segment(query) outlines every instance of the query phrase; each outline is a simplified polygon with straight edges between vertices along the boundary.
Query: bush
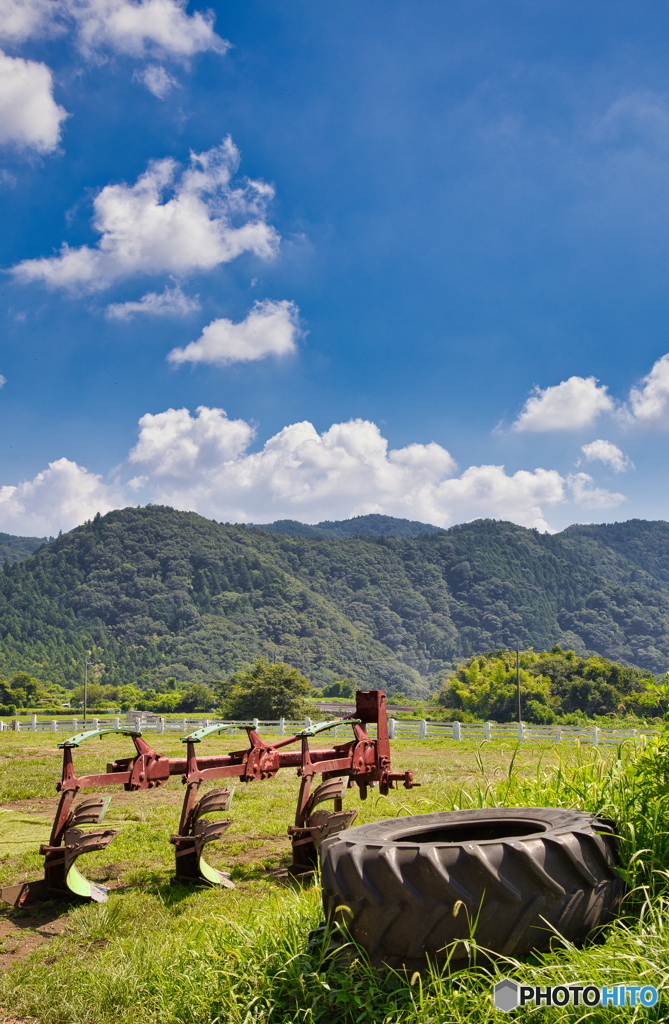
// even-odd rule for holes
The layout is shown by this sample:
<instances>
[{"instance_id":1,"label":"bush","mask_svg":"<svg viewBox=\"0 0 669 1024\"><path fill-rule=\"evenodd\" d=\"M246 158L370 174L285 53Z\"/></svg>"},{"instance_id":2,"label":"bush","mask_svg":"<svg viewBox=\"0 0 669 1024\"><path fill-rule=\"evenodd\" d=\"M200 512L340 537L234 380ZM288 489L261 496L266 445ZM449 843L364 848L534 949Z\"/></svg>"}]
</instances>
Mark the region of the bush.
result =
<instances>
[{"instance_id":1,"label":"bush","mask_svg":"<svg viewBox=\"0 0 669 1024\"><path fill-rule=\"evenodd\" d=\"M325 687L322 691L322 697L339 698L351 698L355 695L356 685L352 680L346 679L335 682Z\"/></svg>"},{"instance_id":2,"label":"bush","mask_svg":"<svg viewBox=\"0 0 669 1024\"><path fill-rule=\"evenodd\" d=\"M216 702L216 697L212 690L205 684L200 683L190 685L179 702L177 702L176 710L188 712L207 711L212 710ZM170 703L170 697L164 697L160 703Z\"/></svg>"}]
</instances>

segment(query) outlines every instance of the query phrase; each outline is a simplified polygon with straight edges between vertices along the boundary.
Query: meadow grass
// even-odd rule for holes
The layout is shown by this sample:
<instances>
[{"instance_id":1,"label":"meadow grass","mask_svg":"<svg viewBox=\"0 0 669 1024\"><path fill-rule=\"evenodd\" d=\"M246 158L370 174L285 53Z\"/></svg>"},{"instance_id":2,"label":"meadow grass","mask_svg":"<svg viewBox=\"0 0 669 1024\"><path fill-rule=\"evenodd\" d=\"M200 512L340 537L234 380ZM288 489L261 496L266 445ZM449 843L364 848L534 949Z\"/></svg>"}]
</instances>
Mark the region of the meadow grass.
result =
<instances>
[{"instance_id":1,"label":"meadow grass","mask_svg":"<svg viewBox=\"0 0 669 1024\"><path fill-rule=\"evenodd\" d=\"M158 791L135 794L115 793L109 820L121 833L106 851L82 859L87 876L118 886L107 904L62 908L67 920L64 933L11 968L0 981L0 1006L17 1016L32 1017L44 1024L242 1024L461 1024L504 1020L488 999L492 982L507 975L536 984L645 982L663 988L669 978L669 941L664 869L669 865L666 784L651 767L640 773L635 748L601 749L558 746L404 741L393 743L394 768L413 768L424 787L360 801L350 792L344 806L358 806L360 822L404 814L483 806L565 806L596 811L617 820L622 838L623 871L634 890L622 917L582 950L557 940L552 953L452 974L434 970L412 978L371 969L360 951L353 950L347 961L326 959L324 944L307 940L322 919L319 890L281 886L269 870L288 859L286 828L294 812L297 782L292 772L279 773L275 780L238 787L231 812L235 820L215 862L231 871L239 886L235 891L193 890L170 885L172 849L166 841L176 822L182 791L177 781ZM0 807L0 828L6 836L16 822L20 849L13 855L0 846L0 883L38 876L41 863L18 821L48 824L58 766L57 735L4 734L0 739ZM542 1008L531 1011L537 1019L668 1020L669 1002L665 991L655 1008ZM80 752L81 770L95 769L122 752L124 740L106 737ZM171 755L183 750L176 737L160 737L160 749ZM11 769L19 762L27 771L18 781ZM226 750L243 745L225 737Z\"/></svg>"}]
</instances>

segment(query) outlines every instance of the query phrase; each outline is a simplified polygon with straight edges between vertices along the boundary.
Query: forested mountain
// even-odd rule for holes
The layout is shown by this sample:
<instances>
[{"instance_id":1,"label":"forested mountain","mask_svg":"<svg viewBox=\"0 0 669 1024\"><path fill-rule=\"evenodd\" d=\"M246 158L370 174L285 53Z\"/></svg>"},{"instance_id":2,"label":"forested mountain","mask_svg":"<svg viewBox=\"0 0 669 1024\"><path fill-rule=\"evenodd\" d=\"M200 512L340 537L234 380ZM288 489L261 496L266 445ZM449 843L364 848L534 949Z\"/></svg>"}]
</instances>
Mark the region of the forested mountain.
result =
<instances>
[{"instance_id":1,"label":"forested mountain","mask_svg":"<svg viewBox=\"0 0 669 1024\"><path fill-rule=\"evenodd\" d=\"M11 563L22 560L30 555L39 547L47 541L46 537L41 538L17 536L4 533L0 533L0 564L7 562Z\"/></svg>"},{"instance_id":2,"label":"forested mountain","mask_svg":"<svg viewBox=\"0 0 669 1024\"><path fill-rule=\"evenodd\" d=\"M440 528L419 522L378 514L371 514L340 521L323 521L317 524L305 524L295 520L278 520L270 524L257 525L256 528L270 532L296 536L340 538L362 536L385 536L414 537L427 533L440 532Z\"/></svg>"},{"instance_id":3,"label":"forested mountain","mask_svg":"<svg viewBox=\"0 0 669 1024\"><path fill-rule=\"evenodd\" d=\"M601 526L574 527L553 536L486 519L413 537L374 536L331 539L274 532L246 526L224 525L165 507L151 506L110 512L41 547L24 561L5 566L0 578L0 675L21 669L62 684L81 680L84 652L91 649L100 682L148 684L159 676L210 682L262 654L294 664L318 685L344 677L417 696L439 684L446 670L472 655L514 645L548 650L556 644L581 654L596 653L661 674L669 667L669 523L637 521Z\"/></svg>"}]
</instances>

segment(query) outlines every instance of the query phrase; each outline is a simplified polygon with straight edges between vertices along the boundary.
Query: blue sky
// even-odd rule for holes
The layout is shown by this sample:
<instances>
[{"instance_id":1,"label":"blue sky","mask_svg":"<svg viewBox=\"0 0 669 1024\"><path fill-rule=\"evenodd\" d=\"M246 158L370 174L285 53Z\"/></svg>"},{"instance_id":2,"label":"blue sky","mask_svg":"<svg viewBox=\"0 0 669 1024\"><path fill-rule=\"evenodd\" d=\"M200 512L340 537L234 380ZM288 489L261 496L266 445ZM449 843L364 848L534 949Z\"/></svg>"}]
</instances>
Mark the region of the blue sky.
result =
<instances>
[{"instance_id":1,"label":"blue sky","mask_svg":"<svg viewBox=\"0 0 669 1024\"><path fill-rule=\"evenodd\" d=\"M1 252L0 531L47 535L114 507L156 500L222 520L264 522L286 517L315 521L377 511L447 525L486 515L544 529L627 518L666 518L669 409L668 262L669 252L669 11L656 3L480 2L255 2L188 6L171 0L0 0L0 154Z\"/></svg>"}]
</instances>

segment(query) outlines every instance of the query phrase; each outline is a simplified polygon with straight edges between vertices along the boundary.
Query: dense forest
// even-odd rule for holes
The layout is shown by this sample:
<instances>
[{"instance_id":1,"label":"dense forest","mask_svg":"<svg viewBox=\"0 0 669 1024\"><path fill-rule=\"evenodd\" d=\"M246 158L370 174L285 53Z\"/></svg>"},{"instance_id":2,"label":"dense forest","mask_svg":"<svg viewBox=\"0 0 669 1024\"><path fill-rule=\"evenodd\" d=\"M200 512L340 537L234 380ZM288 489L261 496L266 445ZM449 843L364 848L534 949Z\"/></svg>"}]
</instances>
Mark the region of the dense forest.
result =
<instances>
[{"instance_id":1,"label":"dense forest","mask_svg":"<svg viewBox=\"0 0 669 1024\"><path fill-rule=\"evenodd\" d=\"M295 666L319 687L344 678L417 697L426 696L457 663L484 652L514 646L549 651L555 644L580 656L595 654L660 675L669 667L669 523L637 521L601 526L574 526L555 536L505 523L483 519L449 529L396 537L389 517L362 517L354 528L362 533L371 518L372 535L330 538L289 532L218 523L158 505L113 511L37 548L29 557L5 565L0 577L0 676L20 671L66 686L82 683L84 658L89 651L92 677L99 684L152 686L166 678L205 684L263 656Z\"/></svg>"},{"instance_id":2,"label":"dense forest","mask_svg":"<svg viewBox=\"0 0 669 1024\"><path fill-rule=\"evenodd\" d=\"M0 564L17 562L26 558L31 554L39 547L50 539L45 537L41 538L15 536L4 533L0 533Z\"/></svg>"},{"instance_id":3,"label":"dense forest","mask_svg":"<svg viewBox=\"0 0 669 1024\"><path fill-rule=\"evenodd\" d=\"M422 534L441 532L440 528L419 522L378 514L371 514L342 521L323 521L317 524L305 524L295 520L278 520L270 524L259 525L255 528L274 533L310 537L326 537L332 539L339 539L348 537L375 536L417 537Z\"/></svg>"}]
</instances>

